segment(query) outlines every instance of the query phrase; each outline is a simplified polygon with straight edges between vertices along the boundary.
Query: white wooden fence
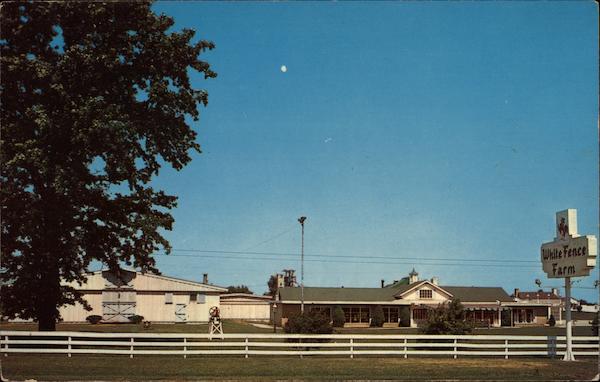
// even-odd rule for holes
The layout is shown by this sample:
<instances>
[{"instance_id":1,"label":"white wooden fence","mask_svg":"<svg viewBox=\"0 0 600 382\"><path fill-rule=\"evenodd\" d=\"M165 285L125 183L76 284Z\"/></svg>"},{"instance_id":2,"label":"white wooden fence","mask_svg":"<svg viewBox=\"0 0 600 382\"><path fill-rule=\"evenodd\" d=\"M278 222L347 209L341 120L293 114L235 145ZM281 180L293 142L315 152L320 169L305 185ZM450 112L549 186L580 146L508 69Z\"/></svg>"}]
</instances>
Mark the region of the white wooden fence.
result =
<instances>
[{"instance_id":1,"label":"white wooden fence","mask_svg":"<svg viewBox=\"0 0 600 382\"><path fill-rule=\"evenodd\" d=\"M367 355L390 356L446 356L456 358L460 356L491 356L500 357L529 356L560 357L565 351L565 336L463 335L368 335L342 334L326 335L228 334L213 336L195 333L124 333L0 331L0 352L6 356L12 353L44 353L73 355L78 354L113 354L134 356L143 355L174 355L183 356L200 355L204 356L219 355L257 356L266 355L291 356L309 356L313 355L353 357ZM598 356L598 337L573 337L574 355L579 356Z\"/></svg>"}]
</instances>

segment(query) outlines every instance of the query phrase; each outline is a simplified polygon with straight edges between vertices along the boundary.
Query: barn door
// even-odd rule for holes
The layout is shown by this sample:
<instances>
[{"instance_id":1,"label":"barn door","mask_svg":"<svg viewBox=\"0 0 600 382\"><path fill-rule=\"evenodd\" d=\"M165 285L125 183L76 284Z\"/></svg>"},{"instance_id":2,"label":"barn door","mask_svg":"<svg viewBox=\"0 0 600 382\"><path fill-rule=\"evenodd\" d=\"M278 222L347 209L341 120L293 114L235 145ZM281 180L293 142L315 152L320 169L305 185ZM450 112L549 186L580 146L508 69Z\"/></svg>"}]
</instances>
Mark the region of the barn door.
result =
<instances>
[{"instance_id":1,"label":"barn door","mask_svg":"<svg viewBox=\"0 0 600 382\"><path fill-rule=\"evenodd\" d=\"M104 291L103 294L102 309L103 321L108 322L129 322L129 318L136 314L136 293L131 291Z\"/></svg>"},{"instance_id":2,"label":"barn door","mask_svg":"<svg viewBox=\"0 0 600 382\"><path fill-rule=\"evenodd\" d=\"M186 322L187 318L186 310L187 304L176 304L175 309L176 322Z\"/></svg>"}]
</instances>

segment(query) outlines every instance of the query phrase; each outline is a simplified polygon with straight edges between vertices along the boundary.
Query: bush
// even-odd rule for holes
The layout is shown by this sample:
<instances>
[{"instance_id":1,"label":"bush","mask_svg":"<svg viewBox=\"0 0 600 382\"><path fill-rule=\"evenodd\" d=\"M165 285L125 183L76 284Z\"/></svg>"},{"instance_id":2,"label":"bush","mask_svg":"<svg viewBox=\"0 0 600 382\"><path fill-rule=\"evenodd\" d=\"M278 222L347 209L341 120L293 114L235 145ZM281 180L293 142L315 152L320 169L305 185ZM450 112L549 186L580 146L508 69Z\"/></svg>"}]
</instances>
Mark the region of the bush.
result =
<instances>
[{"instance_id":1,"label":"bush","mask_svg":"<svg viewBox=\"0 0 600 382\"><path fill-rule=\"evenodd\" d=\"M402 327L410 327L410 309L407 307L400 307L400 315L399 326Z\"/></svg>"},{"instance_id":2,"label":"bush","mask_svg":"<svg viewBox=\"0 0 600 382\"><path fill-rule=\"evenodd\" d=\"M97 324L102 320L102 316L98 315L90 315L86 317L86 321L87 321L91 324Z\"/></svg>"},{"instance_id":3,"label":"bush","mask_svg":"<svg viewBox=\"0 0 600 382\"><path fill-rule=\"evenodd\" d=\"M310 312L291 317L285 325L284 328L285 333L296 334L330 334L333 332L333 328L328 317L317 311L312 311Z\"/></svg>"},{"instance_id":4,"label":"bush","mask_svg":"<svg viewBox=\"0 0 600 382\"><path fill-rule=\"evenodd\" d=\"M343 310L340 306L336 306L333 312L333 327L344 327L345 321L345 315Z\"/></svg>"},{"instance_id":5,"label":"bush","mask_svg":"<svg viewBox=\"0 0 600 382\"><path fill-rule=\"evenodd\" d=\"M554 327L556 325L556 321L554 316L552 313L548 321L548 325L551 327Z\"/></svg>"},{"instance_id":6,"label":"bush","mask_svg":"<svg viewBox=\"0 0 600 382\"><path fill-rule=\"evenodd\" d=\"M372 327L382 327L385 319L384 317L384 313L382 308L379 304L373 308L371 316L371 320L370 325Z\"/></svg>"},{"instance_id":7,"label":"bush","mask_svg":"<svg viewBox=\"0 0 600 382\"><path fill-rule=\"evenodd\" d=\"M135 324L140 324L144 319L144 317L139 315L134 315L130 317L129 318L130 322L134 323Z\"/></svg>"},{"instance_id":8,"label":"bush","mask_svg":"<svg viewBox=\"0 0 600 382\"><path fill-rule=\"evenodd\" d=\"M427 334L451 334L458 335L471 333L473 329L473 323L467 320L463 306L458 299L454 299L446 304L441 304L436 308L430 311L430 313L425 325L421 330L422 333Z\"/></svg>"}]
</instances>

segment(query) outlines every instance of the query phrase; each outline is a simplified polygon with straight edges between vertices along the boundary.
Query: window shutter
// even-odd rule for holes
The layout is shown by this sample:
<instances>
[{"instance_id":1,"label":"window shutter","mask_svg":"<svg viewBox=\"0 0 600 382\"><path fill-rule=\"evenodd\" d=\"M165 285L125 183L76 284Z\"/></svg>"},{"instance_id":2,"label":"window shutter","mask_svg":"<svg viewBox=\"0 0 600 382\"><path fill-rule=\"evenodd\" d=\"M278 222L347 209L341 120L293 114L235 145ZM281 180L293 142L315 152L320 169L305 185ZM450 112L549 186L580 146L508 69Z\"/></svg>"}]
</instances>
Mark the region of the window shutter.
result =
<instances>
[{"instance_id":1,"label":"window shutter","mask_svg":"<svg viewBox=\"0 0 600 382\"><path fill-rule=\"evenodd\" d=\"M198 294L197 297L197 302L198 304L202 304L206 303L206 296L203 294Z\"/></svg>"}]
</instances>

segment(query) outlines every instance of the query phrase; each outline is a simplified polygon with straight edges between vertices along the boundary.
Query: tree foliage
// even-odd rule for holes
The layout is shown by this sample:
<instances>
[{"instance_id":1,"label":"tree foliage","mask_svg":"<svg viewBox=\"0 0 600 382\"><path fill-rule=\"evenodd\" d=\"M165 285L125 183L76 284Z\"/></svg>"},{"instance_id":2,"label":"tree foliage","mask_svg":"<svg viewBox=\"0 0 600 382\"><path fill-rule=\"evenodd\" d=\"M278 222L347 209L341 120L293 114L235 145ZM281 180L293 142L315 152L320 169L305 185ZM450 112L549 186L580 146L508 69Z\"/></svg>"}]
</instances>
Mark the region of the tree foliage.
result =
<instances>
[{"instance_id":1,"label":"tree foliage","mask_svg":"<svg viewBox=\"0 0 600 382\"><path fill-rule=\"evenodd\" d=\"M372 327L382 327L384 323L385 319L383 309L380 305L378 305L373 308L371 316L370 325Z\"/></svg>"},{"instance_id":2,"label":"tree foliage","mask_svg":"<svg viewBox=\"0 0 600 382\"><path fill-rule=\"evenodd\" d=\"M466 334L472 332L473 326L472 322L466 319L466 315L463 307L459 299L453 299L450 302L438 305L435 309L430 310L427 321L421 330L424 334L456 334L454 335Z\"/></svg>"},{"instance_id":3,"label":"tree foliage","mask_svg":"<svg viewBox=\"0 0 600 382\"><path fill-rule=\"evenodd\" d=\"M152 255L157 250L170 251L170 245L160 232L172 229L173 217L167 212L176 206L176 198L152 187L150 181L164 164L180 171L191 159L191 152L201 150L186 119L199 120L198 106L208 104L207 91L192 88L189 73L197 70L206 78L216 77L207 62L200 60L200 53L215 46L207 41L192 42L194 31L187 29L172 33L173 18L152 13L149 2L6 2L1 9L0 51L2 140L0 144L2 221L3 315L39 320L40 329L53 330L59 317L58 306L79 302L89 307L72 285L86 281L85 272L92 260L98 260L117 273L121 263L157 273Z\"/></svg>"},{"instance_id":4,"label":"tree foliage","mask_svg":"<svg viewBox=\"0 0 600 382\"><path fill-rule=\"evenodd\" d=\"M333 327L344 327L345 321L345 315L343 309L338 305L334 308L332 320L333 322Z\"/></svg>"},{"instance_id":5,"label":"tree foliage","mask_svg":"<svg viewBox=\"0 0 600 382\"><path fill-rule=\"evenodd\" d=\"M228 286L228 293L240 293L253 294L253 292L245 285L231 285L233 286Z\"/></svg>"},{"instance_id":6,"label":"tree foliage","mask_svg":"<svg viewBox=\"0 0 600 382\"><path fill-rule=\"evenodd\" d=\"M267 283L268 287L268 293L267 291L266 295L274 296L276 295L278 290L277 281L277 276L275 275L271 275Z\"/></svg>"},{"instance_id":7,"label":"tree foliage","mask_svg":"<svg viewBox=\"0 0 600 382\"><path fill-rule=\"evenodd\" d=\"M333 330L329 317L320 312L315 310L308 312L290 317L284 327L285 333L304 334L331 334Z\"/></svg>"}]
</instances>

